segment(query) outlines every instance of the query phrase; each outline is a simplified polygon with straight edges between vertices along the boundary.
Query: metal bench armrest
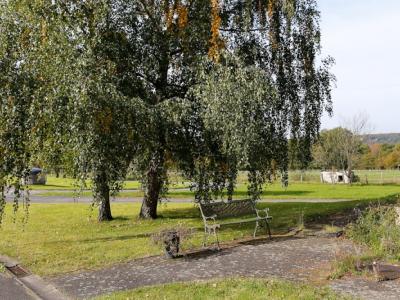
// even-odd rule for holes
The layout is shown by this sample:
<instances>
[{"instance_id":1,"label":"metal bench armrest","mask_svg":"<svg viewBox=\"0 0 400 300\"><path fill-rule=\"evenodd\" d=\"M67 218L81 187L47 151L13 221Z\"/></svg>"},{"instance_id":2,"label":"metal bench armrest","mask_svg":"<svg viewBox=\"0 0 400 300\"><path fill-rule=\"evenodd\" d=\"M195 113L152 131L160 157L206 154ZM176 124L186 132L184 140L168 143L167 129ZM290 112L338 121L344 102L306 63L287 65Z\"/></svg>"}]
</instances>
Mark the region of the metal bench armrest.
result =
<instances>
[{"instance_id":1,"label":"metal bench armrest","mask_svg":"<svg viewBox=\"0 0 400 300\"><path fill-rule=\"evenodd\" d=\"M204 219L208 220L209 219L213 219L211 220L215 221L217 217L217 215L215 214L211 216L204 216Z\"/></svg>"},{"instance_id":2,"label":"metal bench armrest","mask_svg":"<svg viewBox=\"0 0 400 300\"><path fill-rule=\"evenodd\" d=\"M271 217L269 215L269 208L261 209L259 209L255 208L256 213L258 218L267 218Z\"/></svg>"},{"instance_id":3,"label":"metal bench armrest","mask_svg":"<svg viewBox=\"0 0 400 300\"><path fill-rule=\"evenodd\" d=\"M203 219L205 227L206 226L210 224L207 223L211 223L210 226L212 223L212 225L216 224L216 221L217 215L208 216L204 216L203 214Z\"/></svg>"}]
</instances>

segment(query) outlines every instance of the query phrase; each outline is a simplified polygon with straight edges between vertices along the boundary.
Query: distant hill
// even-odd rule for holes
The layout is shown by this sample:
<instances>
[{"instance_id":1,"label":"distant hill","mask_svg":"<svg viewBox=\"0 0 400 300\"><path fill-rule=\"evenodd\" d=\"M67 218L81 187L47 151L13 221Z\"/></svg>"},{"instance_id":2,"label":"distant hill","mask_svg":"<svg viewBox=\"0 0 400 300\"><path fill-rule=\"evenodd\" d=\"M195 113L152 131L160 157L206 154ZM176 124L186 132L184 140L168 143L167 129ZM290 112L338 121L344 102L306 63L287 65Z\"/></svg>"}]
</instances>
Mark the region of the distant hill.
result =
<instances>
[{"instance_id":1,"label":"distant hill","mask_svg":"<svg viewBox=\"0 0 400 300\"><path fill-rule=\"evenodd\" d=\"M383 144L400 144L400 133L385 133L383 134L372 134L364 135L363 138L364 142L368 144L372 144L376 143Z\"/></svg>"}]
</instances>

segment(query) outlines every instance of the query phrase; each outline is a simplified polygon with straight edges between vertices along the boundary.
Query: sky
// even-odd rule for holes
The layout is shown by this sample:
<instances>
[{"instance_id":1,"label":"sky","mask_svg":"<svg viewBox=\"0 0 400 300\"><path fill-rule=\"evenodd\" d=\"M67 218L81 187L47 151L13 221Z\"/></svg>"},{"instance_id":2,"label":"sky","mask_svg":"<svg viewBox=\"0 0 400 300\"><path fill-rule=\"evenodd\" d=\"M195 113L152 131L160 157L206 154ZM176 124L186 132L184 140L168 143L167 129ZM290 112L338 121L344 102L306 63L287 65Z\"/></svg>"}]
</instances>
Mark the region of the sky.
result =
<instances>
[{"instance_id":1,"label":"sky","mask_svg":"<svg viewBox=\"0 0 400 300\"><path fill-rule=\"evenodd\" d=\"M332 128L343 124L348 119L358 114L368 114L371 127L375 133L400 132L400 0L317 0L321 12L322 56L330 55L335 59L336 63L332 70L337 79L336 87L333 91L334 116L330 119L326 114L322 119L322 128Z\"/></svg>"}]
</instances>

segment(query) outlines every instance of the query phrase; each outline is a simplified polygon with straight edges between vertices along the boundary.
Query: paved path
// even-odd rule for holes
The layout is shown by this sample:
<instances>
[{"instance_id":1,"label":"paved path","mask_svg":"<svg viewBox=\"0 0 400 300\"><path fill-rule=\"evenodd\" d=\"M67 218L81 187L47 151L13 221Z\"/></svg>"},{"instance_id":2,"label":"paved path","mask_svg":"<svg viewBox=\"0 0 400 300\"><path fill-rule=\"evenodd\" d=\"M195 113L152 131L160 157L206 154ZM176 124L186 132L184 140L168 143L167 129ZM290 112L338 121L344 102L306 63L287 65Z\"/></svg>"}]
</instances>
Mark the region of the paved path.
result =
<instances>
[{"instance_id":1,"label":"paved path","mask_svg":"<svg viewBox=\"0 0 400 300\"><path fill-rule=\"evenodd\" d=\"M0 299L3 300L31 300L38 299L34 296L24 287L13 278L5 273L0 273Z\"/></svg>"},{"instance_id":2,"label":"paved path","mask_svg":"<svg viewBox=\"0 0 400 300\"><path fill-rule=\"evenodd\" d=\"M372 280L368 280L360 278L346 278L344 279L335 281L331 284L331 288L336 291L350 294L358 298L369 300L400 300L400 280L391 281L377 282Z\"/></svg>"},{"instance_id":3,"label":"paved path","mask_svg":"<svg viewBox=\"0 0 400 300\"><path fill-rule=\"evenodd\" d=\"M210 251L199 253L194 253L178 259L172 260L161 257L153 257L141 259L99 270L68 274L55 278L50 279L53 284L73 298L87 298L103 294L145 286L168 283L198 280L206 280L237 276L263 278L277 278L308 283L312 282L329 286L339 293L351 294L358 299L373 300L400 300L400 281L377 282L359 278L349 278L333 281L327 281L326 279L331 270L331 262L339 252L341 255L354 251L354 246L349 241L323 237L310 237L308 238L283 238L270 241L259 241L251 244L247 243L217 252Z\"/></svg>"},{"instance_id":4,"label":"paved path","mask_svg":"<svg viewBox=\"0 0 400 300\"><path fill-rule=\"evenodd\" d=\"M342 254L354 252L354 245L348 240L329 238L323 236L305 237L286 237L276 238L272 241L268 240L258 240L238 243L234 246L225 247L221 252L207 251L190 253L180 258L173 260L159 256L140 259L98 270L88 271L66 274L48 279L48 283L43 282L42 286L52 288L52 292L63 291L66 297L77 299L82 299L113 292L158 284L199 280L213 280L219 278L239 276L243 277L268 278L272 277L301 282L328 285L339 293L351 294L358 299L373 300L377 299L384 300L400 299L400 280L396 281L378 282L361 278L346 278L341 280L327 281L326 279L331 270L331 263L337 254ZM10 277L5 273L0 273L0 300L29 300L36 299L14 279ZM44 297L44 299L60 299L65 297L58 293L59 297Z\"/></svg>"},{"instance_id":5,"label":"paved path","mask_svg":"<svg viewBox=\"0 0 400 300\"><path fill-rule=\"evenodd\" d=\"M352 245L348 242L325 238L291 238L246 245L230 248L217 253L210 251L205 253L189 255L185 257L173 260L169 260L162 257L154 257L137 260L124 264L117 265L101 270L69 274L52 279L53 284L73 297L80 298L85 298L115 291L125 290L144 286L174 282L222 278L223 277L238 276L255 277L259 278L272 276L297 281L307 281L318 275L319 270L327 267L337 251L352 251Z\"/></svg>"},{"instance_id":6,"label":"paved path","mask_svg":"<svg viewBox=\"0 0 400 300\"><path fill-rule=\"evenodd\" d=\"M76 199L70 196L45 196L35 195L40 191L34 191L30 197L31 203L55 204L68 203L90 203L93 199L90 197L83 197ZM352 201L347 199L294 199L264 199L260 202L279 203L330 203ZM111 201L114 203L141 203L143 198L139 197L117 197ZM170 203L192 203L194 199L188 198L169 198L168 201ZM9 196L5 199L9 202L11 202L14 200Z\"/></svg>"}]
</instances>

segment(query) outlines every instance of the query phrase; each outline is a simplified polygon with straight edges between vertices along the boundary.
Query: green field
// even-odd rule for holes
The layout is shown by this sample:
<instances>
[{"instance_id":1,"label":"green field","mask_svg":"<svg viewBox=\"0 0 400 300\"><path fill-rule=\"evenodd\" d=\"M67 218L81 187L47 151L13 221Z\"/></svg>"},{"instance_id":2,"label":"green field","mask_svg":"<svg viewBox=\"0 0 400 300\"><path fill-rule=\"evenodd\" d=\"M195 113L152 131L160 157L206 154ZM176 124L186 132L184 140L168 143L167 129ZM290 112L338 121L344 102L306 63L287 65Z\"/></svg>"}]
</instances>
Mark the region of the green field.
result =
<instances>
[{"instance_id":1,"label":"green field","mask_svg":"<svg viewBox=\"0 0 400 300\"><path fill-rule=\"evenodd\" d=\"M6 217L0 231L0 253L16 258L33 271L41 275L53 275L86 268L100 268L118 262L122 262L141 257L161 254L161 248L153 244L151 240L151 235L163 229L181 226L189 228L197 228L197 233L182 244L184 249L200 247L202 236L202 222L200 218L198 208L189 203L161 205L159 211L160 217L155 220L143 220L138 218L140 203L112 203L112 209L115 220L110 222L98 223L96 219L96 211L90 211L88 204L76 203L68 204L32 204L29 210L29 222L24 227L20 221L21 215L17 215L17 222L13 223L12 205L8 204L6 208ZM274 218L271 224L273 234L286 233L289 229L299 225L299 220L303 215L306 222L314 220L324 220L326 216L342 212L359 204L368 204L365 200L330 203L260 203L260 208L269 207L270 213ZM221 241L230 241L251 236L254 223L241 226L225 227L220 232Z\"/></svg>"},{"instance_id":2,"label":"green field","mask_svg":"<svg viewBox=\"0 0 400 300\"><path fill-rule=\"evenodd\" d=\"M365 184L367 183L372 184L400 184L400 170L355 170L354 172L359 178L360 183ZM296 171L289 171L289 181L294 182L320 182L320 171L316 170L308 170L304 172Z\"/></svg>"},{"instance_id":3,"label":"green field","mask_svg":"<svg viewBox=\"0 0 400 300\"><path fill-rule=\"evenodd\" d=\"M339 184L335 185L316 183L294 183L289 185L287 189L282 188L281 184L275 183L264 187L263 199L348 199L352 200L363 199L374 199L389 196L395 194L400 194L400 185L393 184L381 185L364 185L360 184L348 185ZM167 195L168 198L185 199L194 199L194 193L187 189L171 189ZM74 191L44 191L35 195L40 196L53 196L74 197ZM132 198L143 197L143 192L139 190L123 191L117 197ZM237 187L235 194L235 198L248 198L246 186L242 184ZM90 198L92 192L86 191L81 194Z\"/></svg>"},{"instance_id":4,"label":"green field","mask_svg":"<svg viewBox=\"0 0 400 300\"><path fill-rule=\"evenodd\" d=\"M371 184L400 184L400 170L358 170L354 173L360 177L360 183L365 184L366 180ZM35 185L29 186L33 190L75 190L75 180L70 178L57 178L50 174L47 178L47 185ZM289 171L289 182L294 183L320 183L320 171L316 170L309 170L304 172L296 171ZM174 172L169 175L171 188L187 188L191 185ZM129 180L125 182L124 189L140 189L140 181ZM239 185L244 184L248 181L244 172L240 172L238 178ZM90 189L91 181L87 179L86 183L89 190Z\"/></svg>"},{"instance_id":5,"label":"green field","mask_svg":"<svg viewBox=\"0 0 400 300\"><path fill-rule=\"evenodd\" d=\"M234 278L232 279L218 280L206 282L184 283L178 283L151 287L141 288L130 291L126 291L96 298L100 300L138 300L142 299L163 300L184 300L188 299L197 300L207 299L212 300L217 300L221 299L230 300L262 300L266 299L271 300L325 300L352 299L349 297L341 296L336 294L327 288L318 288L303 284L298 284L280 280L273 279L269 280L257 279L248 279Z\"/></svg>"},{"instance_id":6,"label":"green field","mask_svg":"<svg viewBox=\"0 0 400 300\"><path fill-rule=\"evenodd\" d=\"M69 178L56 177L51 175L47 176L47 181L46 185L30 185L30 189L33 190L73 190L77 189L77 183L75 179ZM140 189L141 185L140 181L129 180L124 182L124 189ZM172 182L171 186L174 188L178 188L187 187L189 184L178 182ZM87 185L86 189L91 189L91 181L87 179L86 184Z\"/></svg>"},{"instance_id":7,"label":"green field","mask_svg":"<svg viewBox=\"0 0 400 300\"><path fill-rule=\"evenodd\" d=\"M74 190L78 188L76 185L77 183L75 179L69 178L64 178L60 177L58 178L54 176L49 175L48 177L47 175L47 181L46 185L32 185L31 184L30 189L35 190ZM136 189L140 188L140 183L137 181L126 181L124 185L125 190L126 189ZM90 189L91 185L91 181L87 179L86 184L88 189Z\"/></svg>"}]
</instances>

